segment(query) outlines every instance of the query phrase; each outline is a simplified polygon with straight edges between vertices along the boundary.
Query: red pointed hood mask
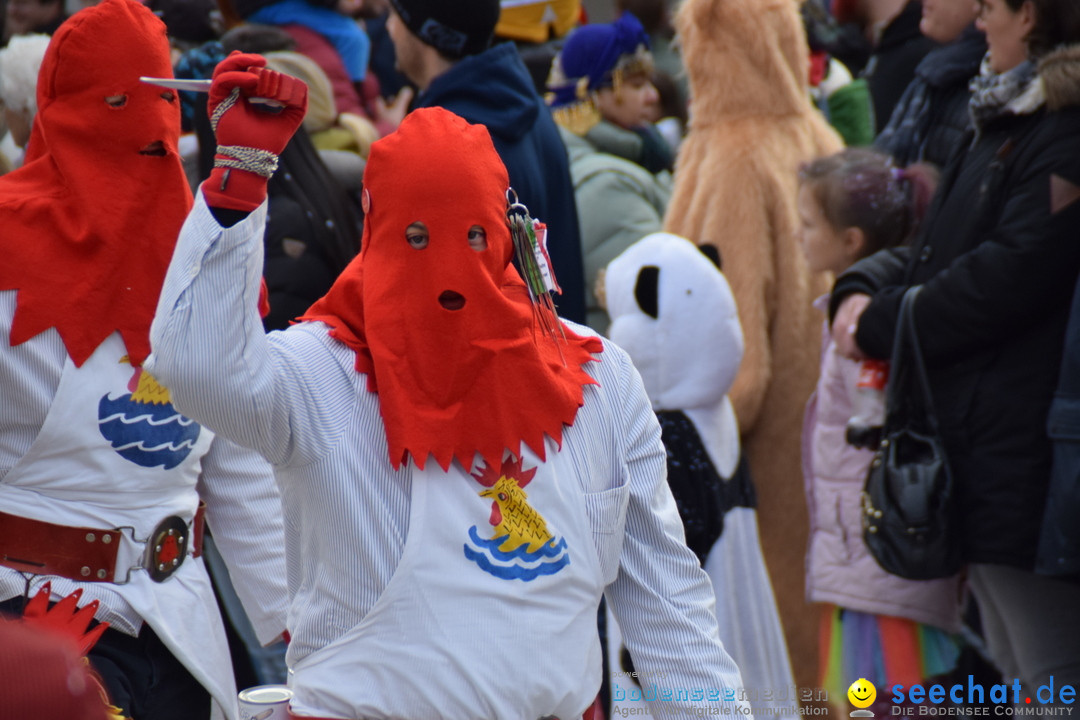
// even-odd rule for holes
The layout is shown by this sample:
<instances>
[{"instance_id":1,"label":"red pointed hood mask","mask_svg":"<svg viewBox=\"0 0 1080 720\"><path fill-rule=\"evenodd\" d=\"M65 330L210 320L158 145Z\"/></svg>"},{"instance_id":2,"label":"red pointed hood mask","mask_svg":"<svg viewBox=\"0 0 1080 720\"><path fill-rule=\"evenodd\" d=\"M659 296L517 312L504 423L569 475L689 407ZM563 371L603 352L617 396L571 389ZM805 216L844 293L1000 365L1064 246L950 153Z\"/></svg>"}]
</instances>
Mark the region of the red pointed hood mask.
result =
<instances>
[{"instance_id":1,"label":"red pointed hood mask","mask_svg":"<svg viewBox=\"0 0 1080 720\"><path fill-rule=\"evenodd\" d=\"M80 366L110 333L120 331L133 364L139 364L149 352L149 329L166 270L181 226L191 206L191 194L177 150L181 114L175 92L138 82L141 75L173 77L165 25L138 1L107 0L75 14L54 34L41 67L37 91L38 109L24 167L0 178L0 224L3 228L0 290L17 290L17 305L9 340L15 346L52 327L57 329L73 361Z\"/></svg>"},{"instance_id":2,"label":"red pointed hood mask","mask_svg":"<svg viewBox=\"0 0 1080 720\"><path fill-rule=\"evenodd\" d=\"M356 370L367 374L369 390L378 393L393 467L398 468L408 456L422 469L429 455L445 470L455 458L468 471L479 452L488 466L499 466L507 449L518 455L522 441L543 459L545 434L561 444L562 426L572 424L583 399L583 386L594 382L582 368L603 348L598 338L581 338L565 327L566 340L553 340L540 329L526 287L511 263L512 243L506 215L508 176L486 130L438 107L409 113L397 132L373 144L364 176L367 209L361 252L323 299L314 304L303 319L323 321L331 326L331 335L356 351Z\"/></svg>"}]
</instances>

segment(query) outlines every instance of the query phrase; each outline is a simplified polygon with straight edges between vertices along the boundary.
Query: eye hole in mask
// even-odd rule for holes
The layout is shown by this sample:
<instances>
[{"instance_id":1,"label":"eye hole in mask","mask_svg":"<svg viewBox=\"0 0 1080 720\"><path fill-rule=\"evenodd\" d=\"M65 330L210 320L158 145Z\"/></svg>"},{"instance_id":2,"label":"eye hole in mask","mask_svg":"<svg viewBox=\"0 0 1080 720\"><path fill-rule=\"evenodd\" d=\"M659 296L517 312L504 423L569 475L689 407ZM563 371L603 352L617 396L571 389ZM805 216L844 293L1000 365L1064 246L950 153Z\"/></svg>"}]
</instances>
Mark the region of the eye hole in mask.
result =
<instances>
[{"instance_id":1,"label":"eye hole in mask","mask_svg":"<svg viewBox=\"0 0 1080 720\"><path fill-rule=\"evenodd\" d=\"M482 226L474 225L469 229L468 236L469 246L475 251L479 252L487 249L486 232Z\"/></svg>"},{"instance_id":2,"label":"eye hole in mask","mask_svg":"<svg viewBox=\"0 0 1080 720\"><path fill-rule=\"evenodd\" d=\"M162 93L161 92L160 97L170 103L175 102L176 98L176 94L171 91L166 91Z\"/></svg>"},{"instance_id":3,"label":"eye hole in mask","mask_svg":"<svg viewBox=\"0 0 1080 720\"><path fill-rule=\"evenodd\" d=\"M120 108L126 105L128 99L126 94L119 94L117 95L107 96L104 100L106 104L115 109Z\"/></svg>"},{"instance_id":4,"label":"eye hole in mask","mask_svg":"<svg viewBox=\"0 0 1080 720\"><path fill-rule=\"evenodd\" d=\"M426 226L423 222L416 221L412 223L406 228L405 237L411 248L418 250L423 250L429 245L429 232Z\"/></svg>"}]
</instances>

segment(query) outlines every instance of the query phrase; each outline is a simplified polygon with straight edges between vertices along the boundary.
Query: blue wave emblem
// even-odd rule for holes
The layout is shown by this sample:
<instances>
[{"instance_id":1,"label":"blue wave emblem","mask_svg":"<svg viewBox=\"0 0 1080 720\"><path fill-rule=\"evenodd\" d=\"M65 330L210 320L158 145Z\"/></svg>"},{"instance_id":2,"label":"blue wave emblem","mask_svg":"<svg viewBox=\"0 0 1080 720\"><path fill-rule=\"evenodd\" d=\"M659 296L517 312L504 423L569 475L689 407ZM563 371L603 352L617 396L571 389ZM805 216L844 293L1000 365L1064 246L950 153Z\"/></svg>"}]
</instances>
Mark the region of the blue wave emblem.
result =
<instances>
[{"instance_id":1,"label":"blue wave emblem","mask_svg":"<svg viewBox=\"0 0 1080 720\"><path fill-rule=\"evenodd\" d=\"M171 404L142 403L132 400L132 394L126 394L114 399L107 395L102 397L99 403L99 431L121 457L142 467L151 468L159 466L166 470L175 468L186 459L193 449L201 431L201 425L179 414Z\"/></svg>"},{"instance_id":2,"label":"blue wave emblem","mask_svg":"<svg viewBox=\"0 0 1080 720\"><path fill-rule=\"evenodd\" d=\"M465 557L478 564L481 569L501 579L518 579L529 582L537 577L555 574L571 562L565 538L553 539L533 552L527 552L528 545L524 544L509 552L502 551L498 547L505 541L506 535L488 539L480 538L476 525L469 529L469 538L471 542L463 546Z\"/></svg>"}]
</instances>

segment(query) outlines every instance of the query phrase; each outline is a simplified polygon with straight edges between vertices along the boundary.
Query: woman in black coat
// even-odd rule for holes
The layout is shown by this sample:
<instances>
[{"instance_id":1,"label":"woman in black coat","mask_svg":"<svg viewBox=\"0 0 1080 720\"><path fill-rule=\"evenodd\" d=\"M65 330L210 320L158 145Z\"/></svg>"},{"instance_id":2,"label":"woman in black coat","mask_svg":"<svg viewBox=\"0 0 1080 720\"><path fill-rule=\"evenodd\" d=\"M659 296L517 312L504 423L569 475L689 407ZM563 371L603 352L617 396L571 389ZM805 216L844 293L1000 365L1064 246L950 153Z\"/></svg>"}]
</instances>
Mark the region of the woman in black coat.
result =
<instances>
[{"instance_id":1,"label":"woman in black coat","mask_svg":"<svg viewBox=\"0 0 1080 720\"><path fill-rule=\"evenodd\" d=\"M1051 448L1046 429L1048 411L1058 377L1071 296L1080 268L1080 47L1080 40L1080 3L1075 0L980 0L980 28L986 31L989 51L971 89L973 129L947 168L922 230L912 247L878 254L858 263L838 279L832 298L833 333L840 348L853 357L890 358L900 301L908 286L923 285L913 311L948 456L957 484L957 506L971 585L982 611L989 650L1006 679L1018 678L1033 692L1054 674L1056 684L1080 685L1080 586L1033 575L1050 471Z\"/></svg>"}]
</instances>

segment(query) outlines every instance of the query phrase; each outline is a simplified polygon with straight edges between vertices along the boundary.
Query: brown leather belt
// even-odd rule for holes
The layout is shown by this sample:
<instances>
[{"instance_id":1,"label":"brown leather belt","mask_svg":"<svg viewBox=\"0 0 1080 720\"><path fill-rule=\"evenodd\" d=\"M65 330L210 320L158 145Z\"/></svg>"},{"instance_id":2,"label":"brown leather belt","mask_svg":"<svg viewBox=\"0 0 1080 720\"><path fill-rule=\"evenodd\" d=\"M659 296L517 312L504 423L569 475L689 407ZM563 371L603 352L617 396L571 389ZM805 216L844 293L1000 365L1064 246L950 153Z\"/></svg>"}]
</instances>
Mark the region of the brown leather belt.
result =
<instances>
[{"instance_id":1,"label":"brown leather belt","mask_svg":"<svg viewBox=\"0 0 1080 720\"><path fill-rule=\"evenodd\" d=\"M110 582L121 584L129 582L131 570L145 569L155 582L162 582L174 573L187 557L189 548L194 558L201 554L205 504L201 502L190 525L178 516L167 517L144 539L131 538L137 544L143 544L144 548L137 565L119 568L122 577L117 577L117 560L123 537L123 529L104 530L99 528L64 526L0 512L0 565L36 575L55 575L82 582Z\"/></svg>"}]
</instances>

